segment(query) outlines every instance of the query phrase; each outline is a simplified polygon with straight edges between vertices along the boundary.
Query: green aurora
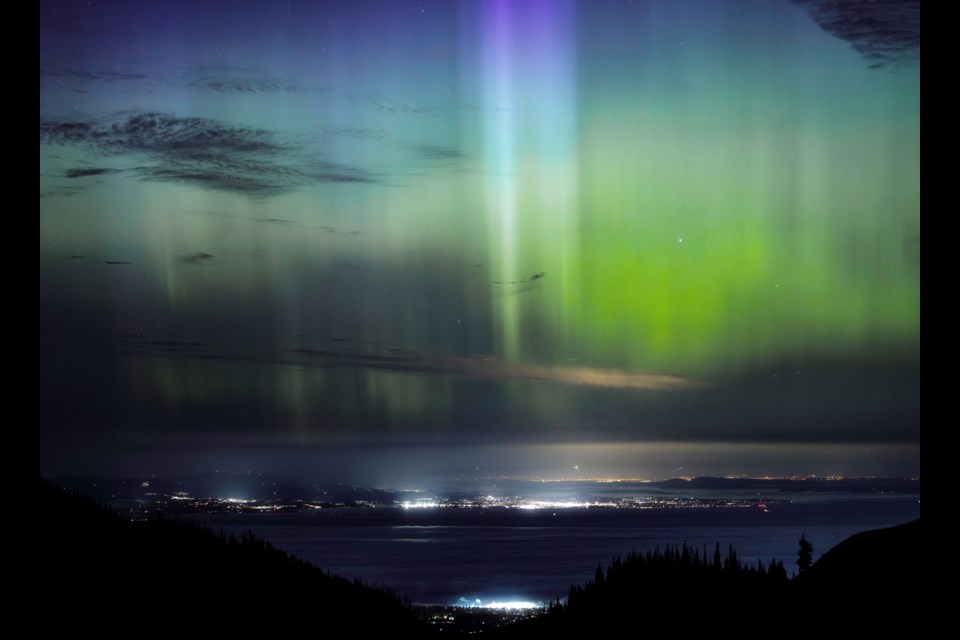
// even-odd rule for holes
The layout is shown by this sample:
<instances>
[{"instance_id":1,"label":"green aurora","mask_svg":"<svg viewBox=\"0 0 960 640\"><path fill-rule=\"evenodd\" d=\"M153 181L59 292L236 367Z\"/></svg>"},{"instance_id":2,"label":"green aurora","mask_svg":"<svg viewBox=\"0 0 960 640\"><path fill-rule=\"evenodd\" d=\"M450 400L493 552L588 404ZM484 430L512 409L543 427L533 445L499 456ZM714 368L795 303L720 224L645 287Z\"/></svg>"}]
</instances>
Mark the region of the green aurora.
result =
<instances>
[{"instance_id":1,"label":"green aurora","mask_svg":"<svg viewBox=\"0 0 960 640\"><path fill-rule=\"evenodd\" d=\"M208 7L187 19L180 9L112 6L114 21L94 31L62 26L89 19L53 2L41 8L40 267L41 341L41 462L63 467L77 441L143 446L253 437L252 442L632 442L905 443L895 468L919 472L920 230L919 51L882 63L818 25L815 12L790 2L465 3L434 4L420 16L407 4L346 3L277 18L258 5L224 14Z\"/></svg>"}]
</instances>

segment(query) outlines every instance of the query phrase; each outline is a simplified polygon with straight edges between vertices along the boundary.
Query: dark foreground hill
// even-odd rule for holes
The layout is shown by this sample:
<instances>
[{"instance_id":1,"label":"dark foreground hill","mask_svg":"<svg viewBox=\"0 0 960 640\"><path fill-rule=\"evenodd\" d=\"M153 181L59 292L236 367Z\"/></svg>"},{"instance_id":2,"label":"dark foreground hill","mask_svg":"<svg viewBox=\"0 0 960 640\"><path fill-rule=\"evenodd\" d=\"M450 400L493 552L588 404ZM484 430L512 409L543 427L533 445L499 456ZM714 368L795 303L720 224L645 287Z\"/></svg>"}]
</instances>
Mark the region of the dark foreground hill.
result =
<instances>
[{"instance_id":1,"label":"dark foreground hill","mask_svg":"<svg viewBox=\"0 0 960 640\"><path fill-rule=\"evenodd\" d=\"M796 592L801 593L810 609L827 612L840 612L853 608L867 615L882 614L886 619L895 618L909 619L917 612L925 581L922 570L928 568L921 558L925 556L921 539L920 519L894 527L864 532L851 536L828 551L808 570L797 576L792 582Z\"/></svg>"},{"instance_id":2,"label":"dark foreground hill","mask_svg":"<svg viewBox=\"0 0 960 640\"><path fill-rule=\"evenodd\" d=\"M70 494L42 481L38 515L37 577L40 631L123 629L149 631L177 629L183 631L217 630L250 633L303 630L331 637L332 629L350 629L352 634L382 636L408 632L420 637L429 631L403 604L386 592L328 574L277 549L253 536L227 537L189 523L165 520L132 523L80 496Z\"/></svg>"},{"instance_id":3,"label":"dark foreground hill","mask_svg":"<svg viewBox=\"0 0 960 640\"><path fill-rule=\"evenodd\" d=\"M231 538L188 523L163 519L132 523L90 501L42 482L38 513L37 582L39 632L117 631L242 632L244 636L304 631L327 637L425 637L432 631L389 593L330 575L251 536ZM854 535L823 555L814 566L790 581L782 563L743 565L733 549L673 547L629 555L598 568L592 581L571 588L566 604L556 603L546 615L489 633L495 637L564 637L635 634L657 630L679 633L732 631L742 636L853 633L907 628L921 617L924 578L920 573L922 549L919 522Z\"/></svg>"},{"instance_id":4,"label":"dark foreground hill","mask_svg":"<svg viewBox=\"0 0 960 640\"><path fill-rule=\"evenodd\" d=\"M920 520L911 523L854 535L824 554L815 565L789 581L783 564L746 566L738 560L732 547L723 558L719 550L693 549L685 546L632 554L597 569L594 579L582 586L573 586L566 604L555 603L545 615L499 630L495 636L509 638L617 634L654 629L683 634L693 631L706 633L731 632L751 637L777 635L852 633L910 628L921 616L922 594Z\"/></svg>"}]
</instances>

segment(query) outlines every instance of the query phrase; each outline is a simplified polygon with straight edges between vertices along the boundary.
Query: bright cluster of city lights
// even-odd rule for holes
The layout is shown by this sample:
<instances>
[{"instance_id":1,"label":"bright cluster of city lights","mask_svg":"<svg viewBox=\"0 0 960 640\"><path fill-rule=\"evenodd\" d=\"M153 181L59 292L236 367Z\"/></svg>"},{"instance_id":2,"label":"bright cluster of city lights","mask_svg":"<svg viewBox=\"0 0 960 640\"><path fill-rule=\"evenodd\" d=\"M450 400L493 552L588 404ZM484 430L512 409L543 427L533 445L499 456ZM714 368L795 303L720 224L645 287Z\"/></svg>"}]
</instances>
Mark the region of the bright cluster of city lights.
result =
<instances>
[{"instance_id":1,"label":"bright cluster of city lights","mask_svg":"<svg viewBox=\"0 0 960 640\"><path fill-rule=\"evenodd\" d=\"M543 603L521 600L496 600L485 602L479 598L471 600L460 598L453 606L464 608L476 608L509 611L524 610L543 609Z\"/></svg>"}]
</instances>

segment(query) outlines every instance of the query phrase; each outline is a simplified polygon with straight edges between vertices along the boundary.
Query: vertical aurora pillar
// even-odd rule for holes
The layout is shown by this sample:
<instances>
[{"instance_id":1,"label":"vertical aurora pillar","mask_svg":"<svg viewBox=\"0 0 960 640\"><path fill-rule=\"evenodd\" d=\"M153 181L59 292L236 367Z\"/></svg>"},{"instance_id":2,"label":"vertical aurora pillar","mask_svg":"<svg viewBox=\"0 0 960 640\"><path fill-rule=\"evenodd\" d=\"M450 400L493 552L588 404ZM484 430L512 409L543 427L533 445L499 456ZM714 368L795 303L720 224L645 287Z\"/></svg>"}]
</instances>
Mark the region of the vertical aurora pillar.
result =
<instances>
[{"instance_id":1,"label":"vertical aurora pillar","mask_svg":"<svg viewBox=\"0 0 960 640\"><path fill-rule=\"evenodd\" d=\"M483 162L486 173L485 201L497 355L511 360L570 357L569 329L576 283L573 265L576 256L577 220L576 44L573 4L569 2L518 2L498 1L481 5L480 56L483 105ZM564 349L540 349L537 337L559 330L564 336ZM542 274L537 287L524 285L536 274Z\"/></svg>"}]
</instances>

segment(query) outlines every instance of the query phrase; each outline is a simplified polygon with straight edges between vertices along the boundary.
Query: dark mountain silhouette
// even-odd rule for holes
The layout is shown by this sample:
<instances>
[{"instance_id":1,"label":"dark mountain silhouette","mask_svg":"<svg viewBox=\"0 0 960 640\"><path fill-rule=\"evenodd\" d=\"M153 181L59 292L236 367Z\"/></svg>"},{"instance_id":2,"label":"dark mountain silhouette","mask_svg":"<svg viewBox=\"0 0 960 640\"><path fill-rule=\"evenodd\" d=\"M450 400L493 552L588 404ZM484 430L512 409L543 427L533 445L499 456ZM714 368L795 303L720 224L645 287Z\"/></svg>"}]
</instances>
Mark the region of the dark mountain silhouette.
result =
<instances>
[{"instance_id":1,"label":"dark mountain silhouette","mask_svg":"<svg viewBox=\"0 0 960 640\"><path fill-rule=\"evenodd\" d=\"M919 628L920 621L928 618L922 606L927 579L920 570L927 567L922 546L920 519L899 526L859 533L843 541L825 553L810 568L796 576L790 583L794 593L791 612L797 619L798 627L811 632L829 631L829 634L888 635L892 628L910 632Z\"/></svg>"},{"instance_id":2,"label":"dark mountain silhouette","mask_svg":"<svg viewBox=\"0 0 960 640\"><path fill-rule=\"evenodd\" d=\"M325 629L322 635L329 635L333 628L348 629L357 636L406 633L421 636L430 632L405 605L388 593L326 573L279 550L252 535L228 537L191 523L161 519L132 523L89 500L42 481L39 506L39 582L45 614L39 621L42 630L117 629L241 631L245 633Z\"/></svg>"},{"instance_id":3,"label":"dark mountain silhouette","mask_svg":"<svg viewBox=\"0 0 960 640\"><path fill-rule=\"evenodd\" d=\"M701 476L692 478L674 478L656 482L658 488L668 490L742 490L755 489L769 493L782 492L837 492L920 494L920 479L886 478L805 478L801 479L779 478L734 478Z\"/></svg>"},{"instance_id":4,"label":"dark mountain silhouette","mask_svg":"<svg viewBox=\"0 0 960 640\"><path fill-rule=\"evenodd\" d=\"M537 637L558 634L568 638L585 633L593 637L621 633L623 629L652 624L678 630L713 630L736 627L728 622L735 618L748 617L751 621L772 619L772 612L788 597L789 581L783 564L772 560L769 564L743 565L732 546L723 554L718 546L712 549L697 549L684 545L656 549L644 553L632 552L624 558L617 557L605 567L598 565L593 579L582 586L571 586L566 604L555 603L544 616L518 623L500 632L507 637Z\"/></svg>"},{"instance_id":5,"label":"dark mountain silhouette","mask_svg":"<svg viewBox=\"0 0 960 640\"><path fill-rule=\"evenodd\" d=\"M495 637L536 637L616 634L639 625L679 632L700 631L704 632L731 631L750 636L789 632L858 632L915 622L920 614L920 520L902 525L853 535L823 555L811 568L789 581L783 563L743 565L731 546L724 557L719 548L698 550L684 544L616 558L605 567L598 566L593 579L582 586L572 586L566 603L555 602L545 615L498 630Z\"/></svg>"},{"instance_id":6,"label":"dark mountain silhouette","mask_svg":"<svg viewBox=\"0 0 960 640\"><path fill-rule=\"evenodd\" d=\"M40 630L59 632L93 628L266 633L307 630L325 635L425 637L434 632L388 592L330 575L279 550L252 535L226 536L187 522L161 518L133 523L85 498L42 481L39 508L39 585L45 614L38 619ZM909 623L919 617L922 587L919 520L899 526L856 534L827 552L810 568L790 581L782 562L743 564L733 548L673 546L640 553L636 551L598 567L591 581L570 587L566 603L556 602L545 615L485 634L497 637L571 637L582 634L622 633L625 629L668 628L678 632L731 630L748 635L790 632L859 632Z\"/></svg>"},{"instance_id":7,"label":"dark mountain silhouette","mask_svg":"<svg viewBox=\"0 0 960 640\"><path fill-rule=\"evenodd\" d=\"M899 590L911 589L923 582L919 554L921 548L920 519L885 529L867 531L851 536L822 555L810 569L797 576L793 582L796 587L832 600L837 594L882 597L888 589Z\"/></svg>"},{"instance_id":8,"label":"dark mountain silhouette","mask_svg":"<svg viewBox=\"0 0 960 640\"><path fill-rule=\"evenodd\" d=\"M239 474L224 472L194 474L174 479L168 479L151 476L116 478L61 476L49 479L57 485L90 497L102 504L121 499L136 500L146 503L154 502L149 496L170 496L178 491L194 497L231 496L255 500L309 501L332 504L341 503L347 504L362 500L387 504L410 495L402 492L332 483L328 484L315 483L305 486L284 478L256 473ZM165 342L164 346L176 347L179 343Z\"/></svg>"}]
</instances>

